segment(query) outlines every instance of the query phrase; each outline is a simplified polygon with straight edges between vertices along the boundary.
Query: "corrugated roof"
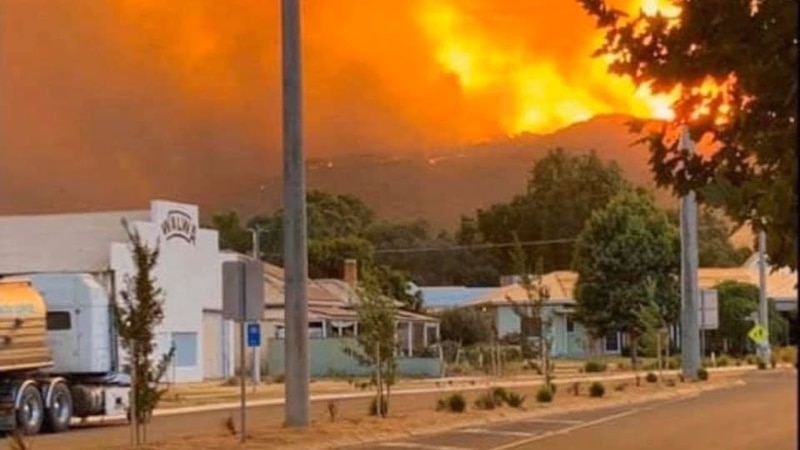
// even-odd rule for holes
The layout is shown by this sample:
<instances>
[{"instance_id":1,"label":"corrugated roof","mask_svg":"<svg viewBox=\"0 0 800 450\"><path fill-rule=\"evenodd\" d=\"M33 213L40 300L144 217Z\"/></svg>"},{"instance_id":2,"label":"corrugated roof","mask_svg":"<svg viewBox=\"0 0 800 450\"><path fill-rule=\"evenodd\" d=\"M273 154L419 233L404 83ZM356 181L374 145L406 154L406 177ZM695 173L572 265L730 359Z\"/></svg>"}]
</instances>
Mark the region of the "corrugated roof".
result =
<instances>
[{"instance_id":1,"label":"corrugated roof","mask_svg":"<svg viewBox=\"0 0 800 450\"><path fill-rule=\"evenodd\" d=\"M454 286L445 286L441 287L420 287L418 288L422 295L425 307L440 308L456 307L464 304L497 289L492 287L476 287Z\"/></svg>"}]
</instances>

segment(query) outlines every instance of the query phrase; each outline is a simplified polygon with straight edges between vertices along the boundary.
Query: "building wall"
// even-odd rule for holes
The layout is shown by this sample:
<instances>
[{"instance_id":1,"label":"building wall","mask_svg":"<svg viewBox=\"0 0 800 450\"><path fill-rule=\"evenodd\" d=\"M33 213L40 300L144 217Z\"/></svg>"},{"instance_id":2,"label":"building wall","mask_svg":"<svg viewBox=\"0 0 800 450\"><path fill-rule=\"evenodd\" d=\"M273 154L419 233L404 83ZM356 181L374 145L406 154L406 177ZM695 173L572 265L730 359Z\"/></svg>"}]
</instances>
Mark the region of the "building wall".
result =
<instances>
[{"instance_id":1,"label":"building wall","mask_svg":"<svg viewBox=\"0 0 800 450\"><path fill-rule=\"evenodd\" d=\"M217 231L200 229L198 223L198 210L196 206L163 201L153 201L150 221L136 221L131 224L140 234L145 242L152 246L158 245L160 252L158 262L153 274L157 284L163 290L164 304L164 320L157 330L158 351L167 352L173 344L177 351L167 377L173 382L200 381L207 377L219 376L219 368L210 368L208 374L204 369L205 354L204 331L204 311L221 311L221 270ZM114 273L117 297L135 271L129 243L113 243L111 247L110 265ZM220 332L222 340L217 348L209 348L208 351L223 351L227 356L232 340L231 331L225 330ZM220 361L223 368L227 365Z\"/></svg>"},{"instance_id":2,"label":"building wall","mask_svg":"<svg viewBox=\"0 0 800 450\"><path fill-rule=\"evenodd\" d=\"M552 350L552 357L573 357L580 358L586 356L586 348L589 338L585 328L580 323L567 319L566 315L554 312L554 307L547 306L542 309L545 318L551 320L553 341ZM519 333L521 329L521 319L512 306L498 306L495 317L499 338L515 333Z\"/></svg>"}]
</instances>

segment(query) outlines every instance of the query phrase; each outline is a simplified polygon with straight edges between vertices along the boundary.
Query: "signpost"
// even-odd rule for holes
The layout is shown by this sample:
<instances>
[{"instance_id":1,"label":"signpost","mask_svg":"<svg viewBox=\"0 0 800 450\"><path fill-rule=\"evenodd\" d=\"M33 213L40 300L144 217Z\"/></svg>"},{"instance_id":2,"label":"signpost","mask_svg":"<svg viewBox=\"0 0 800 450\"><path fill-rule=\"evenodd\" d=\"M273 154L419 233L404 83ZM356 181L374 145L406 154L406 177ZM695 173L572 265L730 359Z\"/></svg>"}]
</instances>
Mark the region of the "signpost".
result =
<instances>
[{"instance_id":1,"label":"signpost","mask_svg":"<svg viewBox=\"0 0 800 450\"><path fill-rule=\"evenodd\" d=\"M765 346L768 342L769 337L768 332L764 327L757 323L748 333L748 337L755 343L760 346Z\"/></svg>"},{"instance_id":2,"label":"signpost","mask_svg":"<svg viewBox=\"0 0 800 450\"><path fill-rule=\"evenodd\" d=\"M258 261L247 259L248 260L228 261L223 263L222 271L223 285L223 319L232 320L240 323L240 357L241 415L241 443L246 441L245 414L246 405L245 394L245 338L248 346L252 347L260 345L260 325L256 323L247 324L247 332L245 337L245 326L246 322L259 322L263 319L264 303L264 284L263 265Z\"/></svg>"},{"instance_id":3,"label":"signpost","mask_svg":"<svg viewBox=\"0 0 800 450\"><path fill-rule=\"evenodd\" d=\"M706 341L705 330L714 330L718 328L719 324L718 297L718 293L716 289L702 289L700 297L700 304L698 322L700 325L700 343L701 355L705 355L705 347Z\"/></svg>"}]
</instances>

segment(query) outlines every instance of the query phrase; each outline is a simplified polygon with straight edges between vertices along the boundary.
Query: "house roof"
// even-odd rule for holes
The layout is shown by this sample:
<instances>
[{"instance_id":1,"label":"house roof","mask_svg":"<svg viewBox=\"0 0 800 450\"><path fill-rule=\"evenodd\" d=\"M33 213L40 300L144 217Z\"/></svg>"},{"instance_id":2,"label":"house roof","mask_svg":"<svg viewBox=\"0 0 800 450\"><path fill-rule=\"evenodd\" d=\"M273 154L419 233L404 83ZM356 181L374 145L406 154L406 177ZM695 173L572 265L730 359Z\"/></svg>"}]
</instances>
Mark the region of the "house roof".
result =
<instances>
[{"instance_id":1,"label":"house roof","mask_svg":"<svg viewBox=\"0 0 800 450\"><path fill-rule=\"evenodd\" d=\"M759 281L757 268L747 267L736 267L732 268L700 268L698 272L698 284L701 289L710 289L725 281L733 281L758 285ZM542 284L547 287L550 294L547 304L560 305L568 305L576 303L573 296L578 277L577 273L569 271L557 271L542 275ZM462 302L457 305L471 307L489 305L508 305L510 301L517 302L527 301L527 291L519 284L512 284L507 286L492 288L487 288L479 295ZM767 296L772 299L788 301L797 301L797 277L795 273L784 269L768 273L767 284Z\"/></svg>"},{"instance_id":2,"label":"house roof","mask_svg":"<svg viewBox=\"0 0 800 450\"><path fill-rule=\"evenodd\" d=\"M355 289L342 280L334 279L308 279L307 286L309 320L355 320L358 314L355 308L358 303L359 296ZM265 320L284 321L284 310L285 274L283 268L269 263L264 263L265 287ZM399 310L397 314L399 320L433 322L439 322L435 317ZM394 302L399 306L399 302Z\"/></svg>"},{"instance_id":3,"label":"house roof","mask_svg":"<svg viewBox=\"0 0 800 450\"><path fill-rule=\"evenodd\" d=\"M437 287L421 287L417 289L422 295L425 306L433 308L441 308L458 307L479 297L487 294L496 289L493 287L476 287L454 286L441 286Z\"/></svg>"}]
</instances>

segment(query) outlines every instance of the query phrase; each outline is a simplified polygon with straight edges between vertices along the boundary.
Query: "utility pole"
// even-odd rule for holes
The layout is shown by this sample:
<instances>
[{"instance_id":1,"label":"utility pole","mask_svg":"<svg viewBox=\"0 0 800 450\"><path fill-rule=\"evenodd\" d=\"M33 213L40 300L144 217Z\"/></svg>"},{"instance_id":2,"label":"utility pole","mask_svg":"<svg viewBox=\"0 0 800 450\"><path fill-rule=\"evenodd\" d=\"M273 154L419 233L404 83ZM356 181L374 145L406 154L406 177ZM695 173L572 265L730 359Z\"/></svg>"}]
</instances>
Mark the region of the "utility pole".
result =
<instances>
[{"instance_id":1,"label":"utility pole","mask_svg":"<svg viewBox=\"0 0 800 450\"><path fill-rule=\"evenodd\" d=\"M681 261L682 304L681 315L681 365L684 378L688 380L695 380L701 365L699 338L698 307L699 288L698 283L698 264L697 208L695 192L691 189L681 200L681 212L680 223L682 256ZM690 158L694 153L694 145L689 134L688 127L684 126L680 138L679 146Z\"/></svg>"},{"instance_id":2,"label":"utility pole","mask_svg":"<svg viewBox=\"0 0 800 450\"><path fill-rule=\"evenodd\" d=\"M284 241L285 285L285 387L285 424L290 427L307 427L309 423L310 400L309 395L309 381L307 278L306 199L302 129L301 58L300 0L281 0L282 57L283 137Z\"/></svg>"},{"instance_id":3,"label":"utility pole","mask_svg":"<svg viewBox=\"0 0 800 450\"><path fill-rule=\"evenodd\" d=\"M253 347L252 368L253 388L254 392L261 381L260 360L260 347ZM254 260L260 262L260 234L262 230L259 226L255 226L251 231L252 235L252 256ZM241 338L246 340L246 335Z\"/></svg>"},{"instance_id":4,"label":"utility pole","mask_svg":"<svg viewBox=\"0 0 800 450\"><path fill-rule=\"evenodd\" d=\"M765 329L767 337L769 334L769 322L768 311L767 288L766 233L762 228L758 233L758 253L759 257L758 261L759 275L759 324ZM770 362L771 352L769 341L767 343L759 346L759 353L762 360L766 363Z\"/></svg>"}]
</instances>

